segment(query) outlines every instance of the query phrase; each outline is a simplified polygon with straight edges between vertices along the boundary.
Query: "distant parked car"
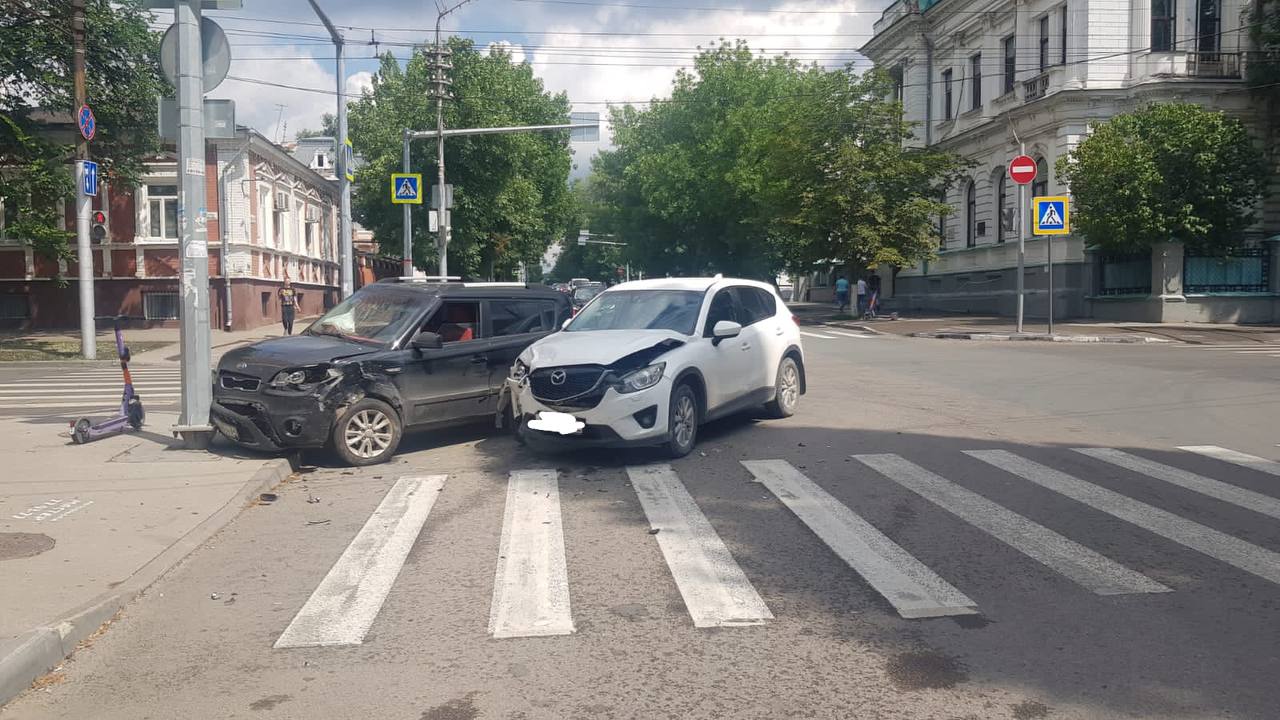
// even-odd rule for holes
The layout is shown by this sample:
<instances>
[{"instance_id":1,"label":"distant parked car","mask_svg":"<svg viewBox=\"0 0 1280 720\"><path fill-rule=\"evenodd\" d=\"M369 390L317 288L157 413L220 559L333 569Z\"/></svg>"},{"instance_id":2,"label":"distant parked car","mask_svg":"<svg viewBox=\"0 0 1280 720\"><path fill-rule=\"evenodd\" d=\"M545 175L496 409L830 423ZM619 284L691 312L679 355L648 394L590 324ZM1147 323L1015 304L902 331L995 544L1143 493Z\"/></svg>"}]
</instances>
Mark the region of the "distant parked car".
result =
<instances>
[{"instance_id":1,"label":"distant parked car","mask_svg":"<svg viewBox=\"0 0 1280 720\"><path fill-rule=\"evenodd\" d=\"M603 283L590 283L575 288L572 292L572 302L575 313L606 289Z\"/></svg>"}]
</instances>

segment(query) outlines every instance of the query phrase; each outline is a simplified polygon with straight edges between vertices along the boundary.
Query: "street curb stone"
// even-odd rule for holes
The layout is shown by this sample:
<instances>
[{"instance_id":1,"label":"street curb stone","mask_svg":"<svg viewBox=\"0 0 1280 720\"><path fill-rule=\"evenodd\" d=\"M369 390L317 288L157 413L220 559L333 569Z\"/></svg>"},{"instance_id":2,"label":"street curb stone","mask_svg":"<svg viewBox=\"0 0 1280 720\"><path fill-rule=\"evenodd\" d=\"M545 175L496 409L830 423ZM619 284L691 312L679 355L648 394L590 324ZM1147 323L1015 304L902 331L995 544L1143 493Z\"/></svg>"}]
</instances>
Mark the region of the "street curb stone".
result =
<instances>
[{"instance_id":1,"label":"street curb stone","mask_svg":"<svg viewBox=\"0 0 1280 720\"><path fill-rule=\"evenodd\" d=\"M282 458L268 461L246 481L236 496L147 563L117 587L101 595L57 622L28 631L9 642L0 643L0 707L31 686L32 682L72 655L80 642L92 635L126 606L235 518L253 498L286 479L293 471L288 459Z\"/></svg>"},{"instance_id":2,"label":"street curb stone","mask_svg":"<svg viewBox=\"0 0 1280 720\"><path fill-rule=\"evenodd\" d=\"M913 332L910 337L938 339L976 340L995 341L1030 341L1053 342L1097 343L1144 344L1173 344L1174 340L1141 336L1117 336L1040 334L944 332Z\"/></svg>"}]
</instances>

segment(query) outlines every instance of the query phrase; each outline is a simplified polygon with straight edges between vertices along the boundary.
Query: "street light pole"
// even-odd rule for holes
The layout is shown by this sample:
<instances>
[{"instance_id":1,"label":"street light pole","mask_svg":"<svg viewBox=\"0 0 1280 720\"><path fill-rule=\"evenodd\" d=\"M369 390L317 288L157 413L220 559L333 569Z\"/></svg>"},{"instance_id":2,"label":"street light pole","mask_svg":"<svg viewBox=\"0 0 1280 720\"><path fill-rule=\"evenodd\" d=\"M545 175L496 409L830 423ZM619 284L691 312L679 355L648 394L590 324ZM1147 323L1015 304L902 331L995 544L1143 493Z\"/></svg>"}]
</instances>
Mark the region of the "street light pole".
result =
<instances>
[{"instance_id":1,"label":"street light pole","mask_svg":"<svg viewBox=\"0 0 1280 720\"><path fill-rule=\"evenodd\" d=\"M447 251L451 226L445 189L444 118L443 113L446 79L444 58L445 52L441 42L441 26L443 18L472 0L462 0L446 10L437 2L438 14L435 30L434 60L435 68L437 111L437 175L439 204L438 213L438 230L439 276L448 277Z\"/></svg>"},{"instance_id":2,"label":"street light pole","mask_svg":"<svg viewBox=\"0 0 1280 720\"><path fill-rule=\"evenodd\" d=\"M212 387L210 369L210 313L208 284L207 227L203 106L204 87L200 0L174 0L177 41L178 169L180 200L178 209L181 301L180 328L181 372L181 411L175 431L189 448L205 448L212 438L213 430L209 423Z\"/></svg>"},{"instance_id":3,"label":"street light pole","mask_svg":"<svg viewBox=\"0 0 1280 720\"><path fill-rule=\"evenodd\" d=\"M337 153L337 169L340 203L339 246L341 295L344 299L352 295L354 266L352 238L350 199L351 193L346 145L348 128L347 123L346 80L345 76L344 39L315 0L309 0L314 11L329 32L336 51L336 80L338 137L334 139Z\"/></svg>"}]
</instances>

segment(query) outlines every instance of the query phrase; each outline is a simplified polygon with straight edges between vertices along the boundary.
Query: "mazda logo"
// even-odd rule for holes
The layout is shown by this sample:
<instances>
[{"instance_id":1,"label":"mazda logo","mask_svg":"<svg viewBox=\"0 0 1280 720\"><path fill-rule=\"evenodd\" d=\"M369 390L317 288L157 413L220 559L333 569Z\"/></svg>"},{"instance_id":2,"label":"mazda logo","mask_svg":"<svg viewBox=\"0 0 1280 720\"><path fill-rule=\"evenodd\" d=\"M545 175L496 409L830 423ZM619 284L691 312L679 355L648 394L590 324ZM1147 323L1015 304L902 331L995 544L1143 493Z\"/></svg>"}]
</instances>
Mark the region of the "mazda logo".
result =
<instances>
[{"instance_id":1,"label":"mazda logo","mask_svg":"<svg viewBox=\"0 0 1280 720\"><path fill-rule=\"evenodd\" d=\"M565 371L561 369L556 369L550 375L550 381L552 385L560 386L564 384L567 378L567 375Z\"/></svg>"}]
</instances>

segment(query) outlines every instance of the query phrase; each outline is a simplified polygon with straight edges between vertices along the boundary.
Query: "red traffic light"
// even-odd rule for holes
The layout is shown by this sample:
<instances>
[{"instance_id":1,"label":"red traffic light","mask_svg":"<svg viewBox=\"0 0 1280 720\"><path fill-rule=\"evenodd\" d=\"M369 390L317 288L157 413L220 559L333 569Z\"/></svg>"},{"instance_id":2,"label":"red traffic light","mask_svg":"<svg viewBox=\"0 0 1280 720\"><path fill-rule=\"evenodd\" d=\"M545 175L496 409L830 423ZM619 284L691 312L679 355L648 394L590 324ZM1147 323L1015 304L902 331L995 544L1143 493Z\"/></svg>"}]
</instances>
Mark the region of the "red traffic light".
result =
<instances>
[{"instance_id":1,"label":"red traffic light","mask_svg":"<svg viewBox=\"0 0 1280 720\"><path fill-rule=\"evenodd\" d=\"M106 220L106 214L102 211L94 211L92 215L92 222L96 224L105 224Z\"/></svg>"}]
</instances>

